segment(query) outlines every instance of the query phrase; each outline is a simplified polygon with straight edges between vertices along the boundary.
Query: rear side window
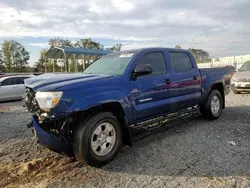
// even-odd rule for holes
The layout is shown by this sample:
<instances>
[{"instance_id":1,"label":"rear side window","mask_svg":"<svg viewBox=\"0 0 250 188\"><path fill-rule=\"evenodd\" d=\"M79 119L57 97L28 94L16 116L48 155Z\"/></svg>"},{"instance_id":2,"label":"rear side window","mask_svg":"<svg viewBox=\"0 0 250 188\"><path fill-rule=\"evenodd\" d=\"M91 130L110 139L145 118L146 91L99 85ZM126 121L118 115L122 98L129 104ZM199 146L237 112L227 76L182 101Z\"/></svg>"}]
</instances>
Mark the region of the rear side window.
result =
<instances>
[{"instance_id":1,"label":"rear side window","mask_svg":"<svg viewBox=\"0 0 250 188\"><path fill-rule=\"evenodd\" d=\"M183 72L187 72L191 70L192 70L193 66L192 67L192 63L189 56L188 55L188 54L180 52L169 52L170 62L172 68L174 72L179 73Z\"/></svg>"},{"instance_id":2,"label":"rear side window","mask_svg":"<svg viewBox=\"0 0 250 188\"><path fill-rule=\"evenodd\" d=\"M156 75L165 74L166 72L166 66L164 56L162 52L150 52L145 54L139 58L136 65L139 66L147 64L151 65L153 71L151 75Z\"/></svg>"},{"instance_id":3,"label":"rear side window","mask_svg":"<svg viewBox=\"0 0 250 188\"><path fill-rule=\"evenodd\" d=\"M15 78L17 77L13 78L11 78L5 79L3 82L2 80L1 86L15 85L19 82L19 78Z\"/></svg>"}]
</instances>

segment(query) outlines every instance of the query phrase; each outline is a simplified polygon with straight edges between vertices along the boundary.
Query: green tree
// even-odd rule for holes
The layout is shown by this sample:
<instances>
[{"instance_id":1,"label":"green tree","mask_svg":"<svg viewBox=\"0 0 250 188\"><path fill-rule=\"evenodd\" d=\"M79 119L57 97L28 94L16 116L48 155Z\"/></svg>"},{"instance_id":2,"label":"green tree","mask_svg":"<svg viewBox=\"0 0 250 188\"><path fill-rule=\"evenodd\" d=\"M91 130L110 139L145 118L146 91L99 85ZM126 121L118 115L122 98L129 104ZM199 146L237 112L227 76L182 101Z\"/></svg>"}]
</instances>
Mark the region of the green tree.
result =
<instances>
[{"instance_id":1,"label":"green tree","mask_svg":"<svg viewBox=\"0 0 250 188\"><path fill-rule=\"evenodd\" d=\"M38 62L35 63L35 68L36 68L38 72L43 72L47 71L47 66L49 66L45 64L47 63L48 59L45 58L45 55L47 51L44 49L40 51L40 58L39 56ZM45 66L46 65L46 68Z\"/></svg>"},{"instance_id":2,"label":"green tree","mask_svg":"<svg viewBox=\"0 0 250 188\"><path fill-rule=\"evenodd\" d=\"M106 49L114 52L119 51L120 51L122 47L122 44L120 43L115 44L113 47L110 48L108 48Z\"/></svg>"},{"instance_id":3,"label":"green tree","mask_svg":"<svg viewBox=\"0 0 250 188\"><path fill-rule=\"evenodd\" d=\"M87 38L85 39L81 39L75 43L75 45L76 47L85 48L91 49L94 48L98 49L98 43L93 41L91 38Z\"/></svg>"},{"instance_id":4,"label":"green tree","mask_svg":"<svg viewBox=\"0 0 250 188\"><path fill-rule=\"evenodd\" d=\"M2 54L2 50L0 50L0 72L4 72L5 67L4 66Z\"/></svg>"},{"instance_id":5,"label":"green tree","mask_svg":"<svg viewBox=\"0 0 250 188\"><path fill-rule=\"evenodd\" d=\"M180 45L176 45L175 48L180 49L181 49L181 46Z\"/></svg>"},{"instance_id":6,"label":"green tree","mask_svg":"<svg viewBox=\"0 0 250 188\"><path fill-rule=\"evenodd\" d=\"M203 63L210 62L211 60L209 53L201 49L197 49L189 48L188 50L192 53L197 63Z\"/></svg>"},{"instance_id":7,"label":"green tree","mask_svg":"<svg viewBox=\"0 0 250 188\"><path fill-rule=\"evenodd\" d=\"M67 40L61 39L59 42L59 46L62 47L74 47L74 45L70 40L66 39Z\"/></svg>"},{"instance_id":8,"label":"green tree","mask_svg":"<svg viewBox=\"0 0 250 188\"><path fill-rule=\"evenodd\" d=\"M16 64L16 70L19 72L24 72L22 71L26 72L26 67L27 69L28 62L30 58L30 53L27 51L26 50L24 47L22 47L19 52L21 54L17 56L16 59L17 63Z\"/></svg>"},{"instance_id":9,"label":"green tree","mask_svg":"<svg viewBox=\"0 0 250 188\"><path fill-rule=\"evenodd\" d=\"M50 47L74 47L74 45L71 41L67 39L53 38L54 39L50 39L49 42Z\"/></svg>"},{"instance_id":10,"label":"green tree","mask_svg":"<svg viewBox=\"0 0 250 188\"><path fill-rule=\"evenodd\" d=\"M104 49L104 45L100 44L99 42L91 41L91 48L96 49Z\"/></svg>"},{"instance_id":11,"label":"green tree","mask_svg":"<svg viewBox=\"0 0 250 188\"><path fill-rule=\"evenodd\" d=\"M53 47L60 46L60 40L62 39L58 38L52 38L54 39L50 39L49 42L50 47Z\"/></svg>"},{"instance_id":12,"label":"green tree","mask_svg":"<svg viewBox=\"0 0 250 188\"><path fill-rule=\"evenodd\" d=\"M2 60L0 58L0 73L3 72L5 72L5 67Z\"/></svg>"},{"instance_id":13,"label":"green tree","mask_svg":"<svg viewBox=\"0 0 250 188\"><path fill-rule=\"evenodd\" d=\"M2 45L3 60L6 70L6 72L11 72L12 66L11 56L10 52L9 48L10 50L10 45L11 45L10 41L7 41L6 39Z\"/></svg>"},{"instance_id":14,"label":"green tree","mask_svg":"<svg viewBox=\"0 0 250 188\"><path fill-rule=\"evenodd\" d=\"M23 68L27 66L28 64L28 60L30 59L30 55L28 51L19 43L15 41L11 40L11 41L6 40L2 45L3 57L3 61L7 72L23 72L24 70Z\"/></svg>"},{"instance_id":15,"label":"green tree","mask_svg":"<svg viewBox=\"0 0 250 188\"><path fill-rule=\"evenodd\" d=\"M95 49L104 49L104 46L98 42L93 41L91 38L87 38L85 39L80 39L80 40L76 42L75 46L78 47L82 48ZM94 60L98 57L92 56L92 57L88 55L85 55L83 59L84 59L83 65L83 69L85 69L89 64L91 60Z\"/></svg>"}]
</instances>

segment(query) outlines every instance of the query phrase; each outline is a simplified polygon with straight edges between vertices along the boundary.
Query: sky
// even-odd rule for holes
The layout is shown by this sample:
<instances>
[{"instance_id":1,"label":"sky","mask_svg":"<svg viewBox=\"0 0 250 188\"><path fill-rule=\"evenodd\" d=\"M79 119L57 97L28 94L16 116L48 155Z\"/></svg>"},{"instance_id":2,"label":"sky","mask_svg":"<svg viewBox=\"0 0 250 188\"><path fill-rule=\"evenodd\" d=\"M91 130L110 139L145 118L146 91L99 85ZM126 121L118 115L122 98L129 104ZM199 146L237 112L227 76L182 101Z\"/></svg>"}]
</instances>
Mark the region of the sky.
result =
<instances>
[{"instance_id":1,"label":"sky","mask_svg":"<svg viewBox=\"0 0 250 188\"><path fill-rule=\"evenodd\" d=\"M31 53L31 63L38 59L40 51L44 48L48 48L48 39L58 37L75 41L81 38L90 38L107 46L111 46L119 42L123 44L122 50L139 48L144 47L174 47L179 44L183 48L199 48L208 51L212 57L218 57L250 54L250 1L248 0L148 0L69 0L0 0L0 42L11 39L16 40L22 44Z\"/></svg>"}]
</instances>

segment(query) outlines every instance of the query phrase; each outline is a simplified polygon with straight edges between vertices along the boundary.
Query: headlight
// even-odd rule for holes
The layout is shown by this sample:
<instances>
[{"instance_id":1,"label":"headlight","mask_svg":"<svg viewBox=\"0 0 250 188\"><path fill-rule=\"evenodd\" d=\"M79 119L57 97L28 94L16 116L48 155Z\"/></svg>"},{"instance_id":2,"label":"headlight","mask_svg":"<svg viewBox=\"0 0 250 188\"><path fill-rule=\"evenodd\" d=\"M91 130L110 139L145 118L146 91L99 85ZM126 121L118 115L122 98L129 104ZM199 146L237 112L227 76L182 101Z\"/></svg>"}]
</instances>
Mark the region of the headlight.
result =
<instances>
[{"instance_id":1,"label":"headlight","mask_svg":"<svg viewBox=\"0 0 250 188\"><path fill-rule=\"evenodd\" d=\"M36 94L36 101L37 101L40 108L45 111L49 111L52 108L56 106L60 99L63 93L63 92L60 91L56 92L42 92L38 91Z\"/></svg>"}]
</instances>

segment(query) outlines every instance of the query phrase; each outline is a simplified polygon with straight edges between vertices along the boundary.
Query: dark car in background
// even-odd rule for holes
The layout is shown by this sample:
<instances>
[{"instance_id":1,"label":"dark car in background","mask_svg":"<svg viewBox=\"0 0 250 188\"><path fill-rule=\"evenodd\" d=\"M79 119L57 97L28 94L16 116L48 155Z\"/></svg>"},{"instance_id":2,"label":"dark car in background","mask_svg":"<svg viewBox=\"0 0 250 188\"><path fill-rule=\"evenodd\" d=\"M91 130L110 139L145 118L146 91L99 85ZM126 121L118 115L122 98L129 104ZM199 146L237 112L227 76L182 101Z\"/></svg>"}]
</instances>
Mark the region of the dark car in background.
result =
<instances>
[{"instance_id":1,"label":"dark car in background","mask_svg":"<svg viewBox=\"0 0 250 188\"><path fill-rule=\"evenodd\" d=\"M238 94L242 92L250 92L250 61L246 61L241 67L232 77L231 81L231 85L232 91L236 94Z\"/></svg>"}]
</instances>

